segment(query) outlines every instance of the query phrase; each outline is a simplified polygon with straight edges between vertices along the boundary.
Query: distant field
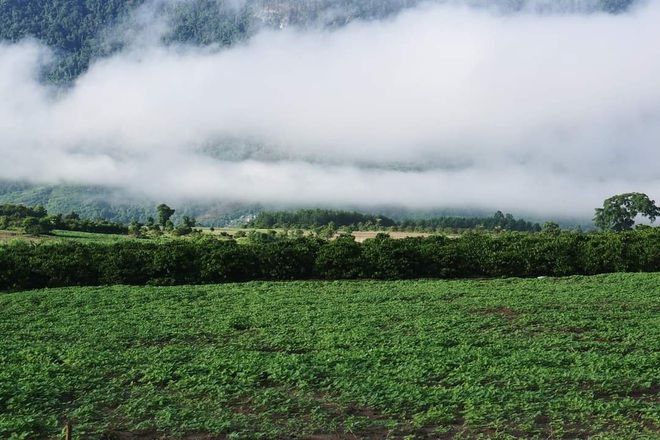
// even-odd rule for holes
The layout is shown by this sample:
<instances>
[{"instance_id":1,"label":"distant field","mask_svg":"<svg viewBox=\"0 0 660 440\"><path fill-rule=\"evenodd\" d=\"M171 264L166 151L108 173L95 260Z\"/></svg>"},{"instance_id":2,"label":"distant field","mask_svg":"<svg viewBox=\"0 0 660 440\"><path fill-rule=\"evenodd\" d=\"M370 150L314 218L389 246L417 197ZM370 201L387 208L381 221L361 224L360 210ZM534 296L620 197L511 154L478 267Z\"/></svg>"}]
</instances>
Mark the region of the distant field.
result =
<instances>
[{"instance_id":1,"label":"distant field","mask_svg":"<svg viewBox=\"0 0 660 440\"><path fill-rule=\"evenodd\" d=\"M392 238L397 239L409 237L427 237L434 234L427 233L409 232L392 232L382 230L384 231L356 231L351 234L355 237L357 242L362 242L367 239L376 237L380 233L386 233ZM207 228L203 228L204 233L211 233L215 235L218 235L224 232L228 234L233 235L239 231L248 232L255 229L233 228L216 228L213 233ZM256 229L259 232L268 232L270 229ZM271 229L278 232L284 231L281 229ZM305 235L309 235L309 231L305 231Z\"/></svg>"},{"instance_id":2,"label":"distant field","mask_svg":"<svg viewBox=\"0 0 660 440\"><path fill-rule=\"evenodd\" d=\"M5 242L17 239L20 239L25 235L18 231L2 230L0 230L0 242Z\"/></svg>"},{"instance_id":3,"label":"distant field","mask_svg":"<svg viewBox=\"0 0 660 440\"><path fill-rule=\"evenodd\" d=\"M0 295L0 438L58 438L67 419L74 423L74 439L139 439L414 438L541 438L658 439L660 430L660 274L619 274L593 277L456 281L251 283L215 286L66 288Z\"/></svg>"},{"instance_id":4,"label":"distant field","mask_svg":"<svg viewBox=\"0 0 660 440\"><path fill-rule=\"evenodd\" d=\"M0 243L15 240L30 241L37 242L41 241L64 240L71 240L83 242L102 242L109 243L118 241L136 239L132 236L117 234L106 234L56 230L49 234L41 235L37 237L27 235L20 231L16 230L0 230ZM385 233L389 234L391 238L399 239L409 237L426 237L432 235L427 233L405 232L371 231L357 231L352 233L358 242L362 242L367 239L373 238L380 233ZM253 230L260 232L267 233L269 229L220 228L214 228L213 232L209 228L200 228L203 233L221 237L223 233L233 236L240 231L247 233ZM304 234L309 236L309 231L305 231ZM282 229L273 229L279 233ZM149 239L148 236L142 239Z\"/></svg>"},{"instance_id":5,"label":"distant field","mask_svg":"<svg viewBox=\"0 0 660 440\"><path fill-rule=\"evenodd\" d=\"M0 242L6 242L14 240L33 241L72 240L83 242L100 242L109 243L136 238L128 235L114 234L106 234L71 231L56 230L49 234L45 234L38 236L30 236L25 234L21 231L16 231L0 230Z\"/></svg>"}]
</instances>

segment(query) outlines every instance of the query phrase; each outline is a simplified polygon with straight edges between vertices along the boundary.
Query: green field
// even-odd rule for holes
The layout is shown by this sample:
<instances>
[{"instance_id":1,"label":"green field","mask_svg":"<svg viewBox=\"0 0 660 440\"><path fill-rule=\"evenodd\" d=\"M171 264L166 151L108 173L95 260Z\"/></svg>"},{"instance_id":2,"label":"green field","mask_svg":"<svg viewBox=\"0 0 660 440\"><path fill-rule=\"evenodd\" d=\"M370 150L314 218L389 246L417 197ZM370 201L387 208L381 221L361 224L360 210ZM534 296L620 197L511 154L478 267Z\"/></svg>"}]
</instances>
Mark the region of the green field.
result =
<instances>
[{"instance_id":1,"label":"green field","mask_svg":"<svg viewBox=\"0 0 660 440\"><path fill-rule=\"evenodd\" d=\"M74 439L184 438L188 439L331 438L598 438L627 439L660 438L660 274L619 274L590 277L448 281L251 283L215 286L66 288L6 294L0 297L0 438L59 438L67 419L74 424Z\"/></svg>"},{"instance_id":2,"label":"green field","mask_svg":"<svg viewBox=\"0 0 660 440\"><path fill-rule=\"evenodd\" d=\"M28 235L18 230L0 230L0 243L6 242L17 241L45 242L56 241L75 241L87 243L113 243L128 240L133 240L136 238L130 235L95 233L75 231L55 230L48 234L37 236Z\"/></svg>"}]
</instances>

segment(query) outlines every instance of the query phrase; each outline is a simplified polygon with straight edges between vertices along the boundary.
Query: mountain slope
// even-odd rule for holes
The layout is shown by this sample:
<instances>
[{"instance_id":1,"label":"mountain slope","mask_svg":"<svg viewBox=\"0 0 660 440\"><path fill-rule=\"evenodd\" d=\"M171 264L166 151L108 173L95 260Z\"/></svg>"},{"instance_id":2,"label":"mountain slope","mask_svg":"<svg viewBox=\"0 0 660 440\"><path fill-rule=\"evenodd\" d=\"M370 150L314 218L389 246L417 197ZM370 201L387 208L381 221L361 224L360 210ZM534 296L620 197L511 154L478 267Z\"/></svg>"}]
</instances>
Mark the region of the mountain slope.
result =
<instances>
[{"instance_id":1,"label":"mountain slope","mask_svg":"<svg viewBox=\"0 0 660 440\"><path fill-rule=\"evenodd\" d=\"M60 83L71 81L85 71L93 60L113 53L129 44L132 35L139 39L146 36L136 30L145 26L145 20L165 24L165 29L159 37L164 44L182 43L196 45L210 45L229 46L247 39L261 29L282 29L290 26L303 27L339 27L356 20L372 20L386 18L403 10L421 4L422 0L245 0L240 2L217 0L168 1L126 0L1 0L0 5L0 40L14 42L33 37L55 51L55 59L45 75L49 80ZM563 2L532 2L521 0L502 0L491 2L472 0L465 3L473 5L486 5L500 9L504 12L513 12L527 8L554 9ZM582 9L615 13L625 11L636 0L597 0L584 3Z\"/></svg>"}]
</instances>

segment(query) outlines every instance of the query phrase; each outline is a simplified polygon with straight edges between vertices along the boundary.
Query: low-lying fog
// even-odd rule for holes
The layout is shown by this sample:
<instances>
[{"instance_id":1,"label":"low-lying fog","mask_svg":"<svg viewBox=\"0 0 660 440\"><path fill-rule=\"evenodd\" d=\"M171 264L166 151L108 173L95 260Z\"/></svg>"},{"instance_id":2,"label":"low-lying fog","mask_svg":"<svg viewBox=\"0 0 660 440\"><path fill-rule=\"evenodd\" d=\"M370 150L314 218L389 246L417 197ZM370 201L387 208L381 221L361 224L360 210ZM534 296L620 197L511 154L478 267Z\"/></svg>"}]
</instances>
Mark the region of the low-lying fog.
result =
<instances>
[{"instance_id":1,"label":"low-lying fog","mask_svg":"<svg viewBox=\"0 0 660 440\"><path fill-rule=\"evenodd\" d=\"M479 208L540 216L591 215L607 196L635 190L660 198L660 0L652 0L615 15L590 10L587 2L536 2L516 13L456 3L424 3L381 21L355 21L343 27L267 30L232 48L161 45L162 20L147 24L120 53L97 61L68 88L58 88L39 80L42 67L56 56L33 39L0 46L0 178L121 186L135 193L170 200L175 198L326 205L398 205L416 208Z\"/></svg>"}]
</instances>

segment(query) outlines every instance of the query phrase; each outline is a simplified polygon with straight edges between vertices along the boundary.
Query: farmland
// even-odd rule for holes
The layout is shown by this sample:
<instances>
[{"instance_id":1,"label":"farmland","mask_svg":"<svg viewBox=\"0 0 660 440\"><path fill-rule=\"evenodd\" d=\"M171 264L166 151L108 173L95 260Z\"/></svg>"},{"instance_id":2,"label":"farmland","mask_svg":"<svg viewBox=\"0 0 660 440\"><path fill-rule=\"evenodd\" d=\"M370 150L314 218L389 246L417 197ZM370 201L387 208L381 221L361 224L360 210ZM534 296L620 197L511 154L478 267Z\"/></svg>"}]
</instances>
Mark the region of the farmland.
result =
<instances>
[{"instance_id":1,"label":"farmland","mask_svg":"<svg viewBox=\"0 0 660 440\"><path fill-rule=\"evenodd\" d=\"M85 243L111 243L124 241L133 239L135 238L128 235L95 233L72 231L66 231L56 230L46 235L32 236L25 234L20 231L10 230L0 230L0 244L15 241L28 241L36 243L60 241L73 241Z\"/></svg>"},{"instance_id":2,"label":"farmland","mask_svg":"<svg viewBox=\"0 0 660 440\"><path fill-rule=\"evenodd\" d=\"M0 438L58 438L66 421L72 421L76 439L179 438L478 438L659 438L660 432L660 273L558 278L437 281L336 281L260 282L204 286L150 287L82 287L7 293L0 300Z\"/></svg>"}]
</instances>

